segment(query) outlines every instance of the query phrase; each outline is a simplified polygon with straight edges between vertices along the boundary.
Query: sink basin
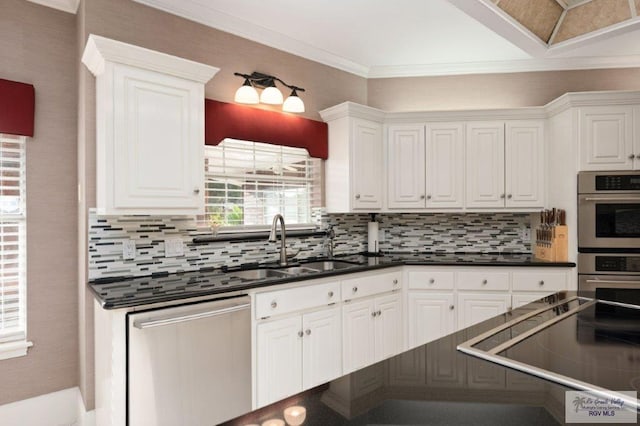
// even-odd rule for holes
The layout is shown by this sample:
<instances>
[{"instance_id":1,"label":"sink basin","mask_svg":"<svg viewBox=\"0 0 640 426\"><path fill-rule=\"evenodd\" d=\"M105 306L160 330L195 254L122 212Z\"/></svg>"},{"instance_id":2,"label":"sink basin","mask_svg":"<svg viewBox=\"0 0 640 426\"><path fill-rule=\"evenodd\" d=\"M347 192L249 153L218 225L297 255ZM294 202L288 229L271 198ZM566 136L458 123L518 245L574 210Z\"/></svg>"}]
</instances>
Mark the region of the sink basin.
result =
<instances>
[{"instance_id":1,"label":"sink basin","mask_svg":"<svg viewBox=\"0 0 640 426\"><path fill-rule=\"evenodd\" d=\"M305 264L304 266L297 266L283 267L280 269L278 269L279 272L283 272L287 274L297 275L298 274L303 274L307 273L320 272L321 270L315 267L313 267L309 264Z\"/></svg>"},{"instance_id":2,"label":"sink basin","mask_svg":"<svg viewBox=\"0 0 640 426\"><path fill-rule=\"evenodd\" d=\"M335 260L328 260L324 261L320 261L305 263L304 266L315 269L319 271L327 271L344 269L353 267L358 265L350 262Z\"/></svg>"},{"instance_id":3,"label":"sink basin","mask_svg":"<svg viewBox=\"0 0 640 426\"><path fill-rule=\"evenodd\" d=\"M257 280L271 278L282 278L292 275L289 273L284 271L272 269L253 269L249 270L243 270L232 272L233 276L238 277L244 279L253 280Z\"/></svg>"}]
</instances>

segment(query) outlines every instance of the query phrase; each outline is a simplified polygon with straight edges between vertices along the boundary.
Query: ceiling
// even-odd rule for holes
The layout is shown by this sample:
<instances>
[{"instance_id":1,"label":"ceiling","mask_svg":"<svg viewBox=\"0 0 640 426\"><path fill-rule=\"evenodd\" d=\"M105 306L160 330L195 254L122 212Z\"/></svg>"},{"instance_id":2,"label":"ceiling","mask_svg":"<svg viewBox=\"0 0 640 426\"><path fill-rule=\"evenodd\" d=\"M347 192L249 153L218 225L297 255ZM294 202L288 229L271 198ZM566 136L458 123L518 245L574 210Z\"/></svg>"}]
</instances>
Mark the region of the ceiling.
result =
<instances>
[{"instance_id":1,"label":"ceiling","mask_svg":"<svg viewBox=\"0 0 640 426\"><path fill-rule=\"evenodd\" d=\"M303 0L132 0L281 50L365 77L374 78L596 68L640 67L640 0ZM610 17L616 14L610 8L624 8L628 8L622 19ZM75 0L30 0L56 3ZM563 23L574 23L568 32L562 28Z\"/></svg>"}]
</instances>

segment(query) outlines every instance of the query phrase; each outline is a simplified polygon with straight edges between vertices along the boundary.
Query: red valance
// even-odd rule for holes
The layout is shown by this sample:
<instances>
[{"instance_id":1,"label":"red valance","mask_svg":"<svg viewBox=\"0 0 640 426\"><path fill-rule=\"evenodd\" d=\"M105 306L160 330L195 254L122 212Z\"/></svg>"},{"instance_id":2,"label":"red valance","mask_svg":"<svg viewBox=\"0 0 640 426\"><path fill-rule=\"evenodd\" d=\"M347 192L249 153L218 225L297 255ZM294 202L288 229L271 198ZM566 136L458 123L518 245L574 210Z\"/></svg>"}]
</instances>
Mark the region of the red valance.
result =
<instances>
[{"instance_id":1,"label":"red valance","mask_svg":"<svg viewBox=\"0 0 640 426\"><path fill-rule=\"evenodd\" d=\"M28 136L33 136L34 130L35 91L33 85L0 79L0 133Z\"/></svg>"},{"instance_id":2,"label":"red valance","mask_svg":"<svg viewBox=\"0 0 640 426\"><path fill-rule=\"evenodd\" d=\"M258 142L264 142L279 145L304 148L308 150L310 156L324 159L328 158L328 127L326 123L288 114L254 108L246 106L205 99L205 145L217 145L226 138L230 138Z\"/></svg>"}]
</instances>

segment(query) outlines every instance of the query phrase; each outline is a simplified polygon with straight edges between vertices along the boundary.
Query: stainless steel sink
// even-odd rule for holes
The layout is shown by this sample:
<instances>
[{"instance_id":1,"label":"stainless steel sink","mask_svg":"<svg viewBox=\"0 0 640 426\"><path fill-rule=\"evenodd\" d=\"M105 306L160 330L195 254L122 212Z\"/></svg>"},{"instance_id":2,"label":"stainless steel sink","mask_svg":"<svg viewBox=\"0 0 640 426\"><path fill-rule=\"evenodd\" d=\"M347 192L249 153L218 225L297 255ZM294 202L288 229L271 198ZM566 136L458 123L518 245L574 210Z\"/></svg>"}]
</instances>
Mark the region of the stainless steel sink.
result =
<instances>
[{"instance_id":1,"label":"stainless steel sink","mask_svg":"<svg viewBox=\"0 0 640 426\"><path fill-rule=\"evenodd\" d=\"M253 280L258 280L270 278L282 278L292 275L289 273L281 270L273 269L268 269L264 268L263 269L259 269L243 270L237 271L230 273L234 276L244 279Z\"/></svg>"},{"instance_id":2,"label":"stainless steel sink","mask_svg":"<svg viewBox=\"0 0 640 426\"><path fill-rule=\"evenodd\" d=\"M335 260L328 260L324 261L319 261L307 263L303 264L306 267L315 269L319 271L325 271L338 270L342 269L351 268L358 265L350 262Z\"/></svg>"},{"instance_id":3,"label":"stainless steel sink","mask_svg":"<svg viewBox=\"0 0 640 426\"><path fill-rule=\"evenodd\" d=\"M316 272L320 272L321 270L315 267L313 267L309 264L306 264L302 266L296 266L282 267L277 271L283 272L294 275L310 273Z\"/></svg>"}]
</instances>

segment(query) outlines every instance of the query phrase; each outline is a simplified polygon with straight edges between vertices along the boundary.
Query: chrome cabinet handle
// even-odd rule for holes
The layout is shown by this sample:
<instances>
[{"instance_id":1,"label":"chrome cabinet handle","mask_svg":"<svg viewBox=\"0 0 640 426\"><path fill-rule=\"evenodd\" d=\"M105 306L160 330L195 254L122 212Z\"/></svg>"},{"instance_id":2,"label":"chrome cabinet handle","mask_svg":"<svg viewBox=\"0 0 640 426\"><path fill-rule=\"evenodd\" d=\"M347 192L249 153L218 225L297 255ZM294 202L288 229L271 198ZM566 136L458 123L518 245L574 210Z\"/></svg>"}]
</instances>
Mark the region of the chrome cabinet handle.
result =
<instances>
[{"instance_id":1,"label":"chrome cabinet handle","mask_svg":"<svg viewBox=\"0 0 640 426\"><path fill-rule=\"evenodd\" d=\"M427 199L429 200L433 197L431 195L427 195Z\"/></svg>"},{"instance_id":2,"label":"chrome cabinet handle","mask_svg":"<svg viewBox=\"0 0 640 426\"><path fill-rule=\"evenodd\" d=\"M425 195L421 195L420 198L421 199L425 200L424 199L426 198Z\"/></svg>"},{"instance_id":3,"label":"chrome cabinet handle","mask_svg":"<svg viewBox=\"0 0 640 426\"><path fill-rule=\"evenodd\" d=\"M542 279L539 283L540 286L543 286L544 285L544 281Z\"/></svg>"},{"instance_id":4,"label":"chrome cabinet handle","mask_svg":"<svg viewBox=\"0 0 640 426\"><path fill-rule=\"evenodd\" d=\"M271 304L271 308L274 309L277 307L277 303L276 301L272 301Z\"/></svg>"},{"instance_id":5,"label":"chrome cabinet handle","mask_svg":"<svg viewBox=\"0 0 640 426\"><path fill-rule=\"evenodd\" d=\"M308 330L305 330L306 335L310 335L311 334L311 330L310 329L306 329Z\"/></svg>"},{"instance_id":6,"label":"chrome cabinet handle","mask_svg":"<svg viewBox=\"0 0 640 426\"><path fill-rule=\"evenodd\" d=\"M331 298L334 296L334 292L333 291L329 291L328 293L328 297Z\"/></svg>"},{"instance_id":7,"label":"chrome cabinet handle","mask_svg":"<svg viewBox=\"0 0 640 426\"><path fill-rule=\"evenodd\" d=\"M373 317L376 317L377 316L377 312L375 311L371 313L372 318Z\"/></svg>"},{"instance_id":8,"label":"chrome cabinet handle","mask_svg":"<svg viewBox=\"0 0 640 426\"><path fill-rule=\"evenodd\" d=\"M358 291L358 287L356 286L352 288L353 293L356 293Z\"/></svg>"},{"instance_id":9,"label":"chrome cabinet handle","mask_svg":"<svg viewBox=\"0 0 640 426\"><path fill-rule=\"evenodd\" d=\"M193 192L195 193L193 194L197 194L196 195L200 193L200 189L198 188L194 188Z\"/></svg>"},{"instance_id":10,"label":"chrome cabinet handle","mask_svg":"<svg viewBox=\"0 0 640 426\"><path fill-rule=\"evenodd\" d=\"M429 284L433 284L435 283L435 279L431 278L430 280L429 278Z\"/></svg>"},{"instance_id":11,"label":"chrome cabinet handle","mask_svg":"<svg viewBox=\"0 0 640 426\"><path fill-rule=\"evenodd\" d=\"M482 281L482 285L486 285L488 282L486 279Z\"/></svg>"},{"instance_id":12,"label":"chrome cabinet handle","mask_svg":"<svg viewBox=\"0 0 640 426\"><path fill-rule=\"evenodd\" d=\"M361 197L361 195L360 194L356 194L355 197L355 199L360 199Z\"/></svg>"},{"instance_id":13,"label":"chrome cabinet handle","mask_svg":"<svg viewBox=\"0 0 640 426\"><path fill-rule=\"evenodd\" d=\"M377 316L381 316L381 312L382 314L381 310L378 310L377 312Z\"/></svg>"},{"instance_id":14,"label":"chrome cabinet handle","mask_svg":"<svg viewBox=\"0 0 640 426\"><path fill-rule=\"evenodd\" d=\"M297 333L298 335L298 337L303 337L304 334L302 330L301 330Z\"/></svg>"},{"instance_id":15,"label":"chrome cabinet handle","mask_svg":"<svg viewBox=\"0 0 640 426\"><path fill-rule=\"evenodd\" d=\"M396 279L394 279L393 282L394 285L397 285L398 284L398 280Z\"/></svg>"},{"instance_id":16,"label":"chrome cabinet handle","mask_svg":"<svg viewBox=\"0 0 640 426\"><path fill-rule=\"evenodd\" d=\"M454 310L454 305L450 305L449 308L450 310Z\"/></svg>"},{"instance_id":17,"label":"chrome cabinet handle","mask_svg":"<svg viewBox=\"0 0 640 426\"><path fill-rule=\"evenodd\" d=\"M508 194L507 197L509 199L513 198L512 197L512 194Z\"/></svg>"}]
</instances>

